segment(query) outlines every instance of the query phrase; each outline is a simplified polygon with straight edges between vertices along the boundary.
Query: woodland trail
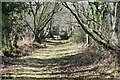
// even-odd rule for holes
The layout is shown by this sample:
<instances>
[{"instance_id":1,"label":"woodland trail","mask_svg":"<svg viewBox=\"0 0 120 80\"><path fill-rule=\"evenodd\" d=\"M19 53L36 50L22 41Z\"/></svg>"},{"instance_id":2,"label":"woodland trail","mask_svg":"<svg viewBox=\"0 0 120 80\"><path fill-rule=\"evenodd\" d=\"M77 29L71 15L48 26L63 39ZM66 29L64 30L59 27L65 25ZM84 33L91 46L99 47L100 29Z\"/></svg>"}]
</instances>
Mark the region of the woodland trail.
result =
<instances>
[{"instance_id":1,"label":"woodland trail","mask_svg":"<svg viewBox=\"0 0 120 80\"><path fill-rule=\"evenodd\" d=\"M51 78L75 78L80 77L78 78L90 77L94 77L99 76L99 73L96 73L95 70L99 67L97 67L93 65L91 67L91 65L94 61L93 62L90 56L91 55L87 55L83 54L79 51L81 49L77 47L70 42L66 41L60 41L54 40L56 41L48 41L47 44L47 48L45 48L39 49L35 51L28 56L26 56L14 59L10 58L9 59L9 64L6 64L8 69L11 68L11 69L5 72L3 76L5 80L5 78L9 78L11 77L16 79L14 80L20 80L20 78L27 78L27 80L36 79Z\"/></svg>"}]
</instances>

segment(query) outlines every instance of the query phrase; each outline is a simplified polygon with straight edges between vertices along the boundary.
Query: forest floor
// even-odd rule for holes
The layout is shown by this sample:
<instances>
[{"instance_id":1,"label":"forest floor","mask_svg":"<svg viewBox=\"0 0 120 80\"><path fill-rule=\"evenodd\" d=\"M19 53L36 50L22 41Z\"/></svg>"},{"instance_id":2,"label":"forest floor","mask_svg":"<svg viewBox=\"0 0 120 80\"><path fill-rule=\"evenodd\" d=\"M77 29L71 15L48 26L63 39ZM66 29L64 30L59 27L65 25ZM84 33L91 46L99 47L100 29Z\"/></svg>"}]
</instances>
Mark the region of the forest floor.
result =
<instances>
[{"instance_id":1,"label":"forest floor","mask_svg":"<svg viewBox=\"0 0 120 80\"><path fill-rule=\"evenodd\" d=\"M103 67L100 63L98 65L98 61L103 57L103 54L97 54L93 52L95 51L86 52L85 47L83 48L82 44L78 45L79 44L74 44L70 42L67 40L48 40L46 44L47 44L47 48L43 48L33 51L29 56L25 56L18 58L6 58L9 59L5 61L9 61L5 64L4 69L5 69L3 77L7 80L13 80L14 77L14 80L38 80L46 78L96 78L100 77L101 78L106 77L108 78L114 76L113 74L115 70L111 71L113 68L109 70L110 69L108 69L109 64L107 65L106 63L106 67L104 65L104 69L108 68L107 69L108 70L101 70L102 66ZM13 77L12 78L12 79L9 78ZM105 71L106 73L103 72ZM111 80L113 80L112 78ZM116 78L115 80L117 80Z\"/></svg>"}]
</instances>

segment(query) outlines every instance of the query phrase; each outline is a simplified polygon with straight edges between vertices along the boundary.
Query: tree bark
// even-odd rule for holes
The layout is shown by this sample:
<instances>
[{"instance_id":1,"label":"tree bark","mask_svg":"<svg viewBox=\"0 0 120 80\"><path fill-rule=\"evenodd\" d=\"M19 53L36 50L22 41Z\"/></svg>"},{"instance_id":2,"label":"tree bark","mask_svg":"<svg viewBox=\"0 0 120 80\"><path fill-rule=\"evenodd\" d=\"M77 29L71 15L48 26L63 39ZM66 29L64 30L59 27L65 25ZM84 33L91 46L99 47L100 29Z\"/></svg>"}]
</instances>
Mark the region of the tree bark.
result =
<instances>
[{"instance_id":1,"label":"tree bark","mask_svg":"<svg viewBox=\"0 0 120 80\"><path fill-rule=\"evenodd\" d=\"M120 2L118 2L117 6L116 15L116 19L115 30L117 37L118 42L116 43L118 43L117 46L116 53L118 61L118 65L120 66L120 58L119 60L120 56Z\"/></svg>"},{"instance_id":2,"label":"tree bark","mask_svg":"<svg viewBox=\"0 0 120 80\"><path fill-rule=\"evenodd\" d=\"M116 18L115 31L117 35L118 43L118 47L120 47L120 3L119 1L117 5Z\"/></svg>"}]
</instances>

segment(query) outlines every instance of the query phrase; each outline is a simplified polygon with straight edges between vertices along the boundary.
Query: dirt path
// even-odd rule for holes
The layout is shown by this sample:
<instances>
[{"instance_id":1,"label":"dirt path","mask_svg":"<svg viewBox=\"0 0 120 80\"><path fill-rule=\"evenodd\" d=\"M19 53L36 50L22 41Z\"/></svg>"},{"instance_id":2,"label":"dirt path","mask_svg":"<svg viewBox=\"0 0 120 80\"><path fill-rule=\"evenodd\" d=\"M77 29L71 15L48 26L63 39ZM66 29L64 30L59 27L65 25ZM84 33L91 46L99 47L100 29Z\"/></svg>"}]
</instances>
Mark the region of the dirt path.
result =
<instances>
[{"instance_id":1,"label":"dirt path","mask_svg":"<svg viewBox=\"0 0 120 80\"><path fill-rule=\"evenodd\" d=\"M9 62L8 60L9 65L7 65L7 68L12 68L11 70L5 71L7 72L3 75L5 79L6 78L10 77L19 78L36 78L34 79L41 78L66 78L83 77L92 77L100 75L96 73L94 73L95 68L96 70L97 68L97 66L90 66L90 62L92 64L93 61L90 59L90 55L89 57L82 57L86 55L82 54L81 56L81 53L79 51L80 49L71 43L66 41L49 41L47 44L47 48L43 48L35 51L28 56L23 57L15 59L13 59L9 58ZM83 65L86 64L88 65ZM90 74L87 73L89 72Z\"/></svg>"}]
</instances>

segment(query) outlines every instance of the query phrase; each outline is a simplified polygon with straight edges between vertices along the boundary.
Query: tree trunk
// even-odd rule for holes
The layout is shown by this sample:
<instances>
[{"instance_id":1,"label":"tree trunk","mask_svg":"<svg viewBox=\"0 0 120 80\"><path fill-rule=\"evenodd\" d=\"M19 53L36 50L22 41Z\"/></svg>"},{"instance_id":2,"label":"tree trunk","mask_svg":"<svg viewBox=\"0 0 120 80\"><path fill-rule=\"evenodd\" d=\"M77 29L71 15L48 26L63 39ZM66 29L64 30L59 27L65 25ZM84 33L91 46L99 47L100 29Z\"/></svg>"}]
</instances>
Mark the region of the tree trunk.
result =
<instances>
[{"instance_id":1,"label":"tree trunk","mask_svg":"<svg viewBox=\"0 0 120 80\"><path fill-rule=\"evenodd\" d=\"M86 45L89 45L90 43L90 38L88 34L86 34Z\"/></svg>"},{"instance_id":2,"label":"tree trunk","mask_svg":"<svg viewBox=\"0 0 120 80\"><path fill-rule=\"evenodd\" d=\"M117 46L119 48L116 49L116 53L118 61L118 65L120 66L120 58L119 60L120 56L120 2L118 2L117 6L116 15L116 19L115 30L117 37L118 42L116 43L118 43Z\"/></svg>"},{"instance_id":3,"label":"tree trunk","mask_svg":"<svg viewBox=\"0 0 120 80\"><path fill-rule=\"evenodd\" d=\"M117 5L116 18L115 31L117 35L118 43L119 48L120 46L120 3L119 1Z\"/></svg>"},{"instance_id":4,"label":"tree trunk","mask_svg":"<svg viewBox=\"0 0 120 80\"><path fill-rule=\"evenodd\" d=\"M41 44L42 43L42 39L39 37L37 36L39 35L35 35L34 42L37 42Z\"/></svg>"}]
</instances>

